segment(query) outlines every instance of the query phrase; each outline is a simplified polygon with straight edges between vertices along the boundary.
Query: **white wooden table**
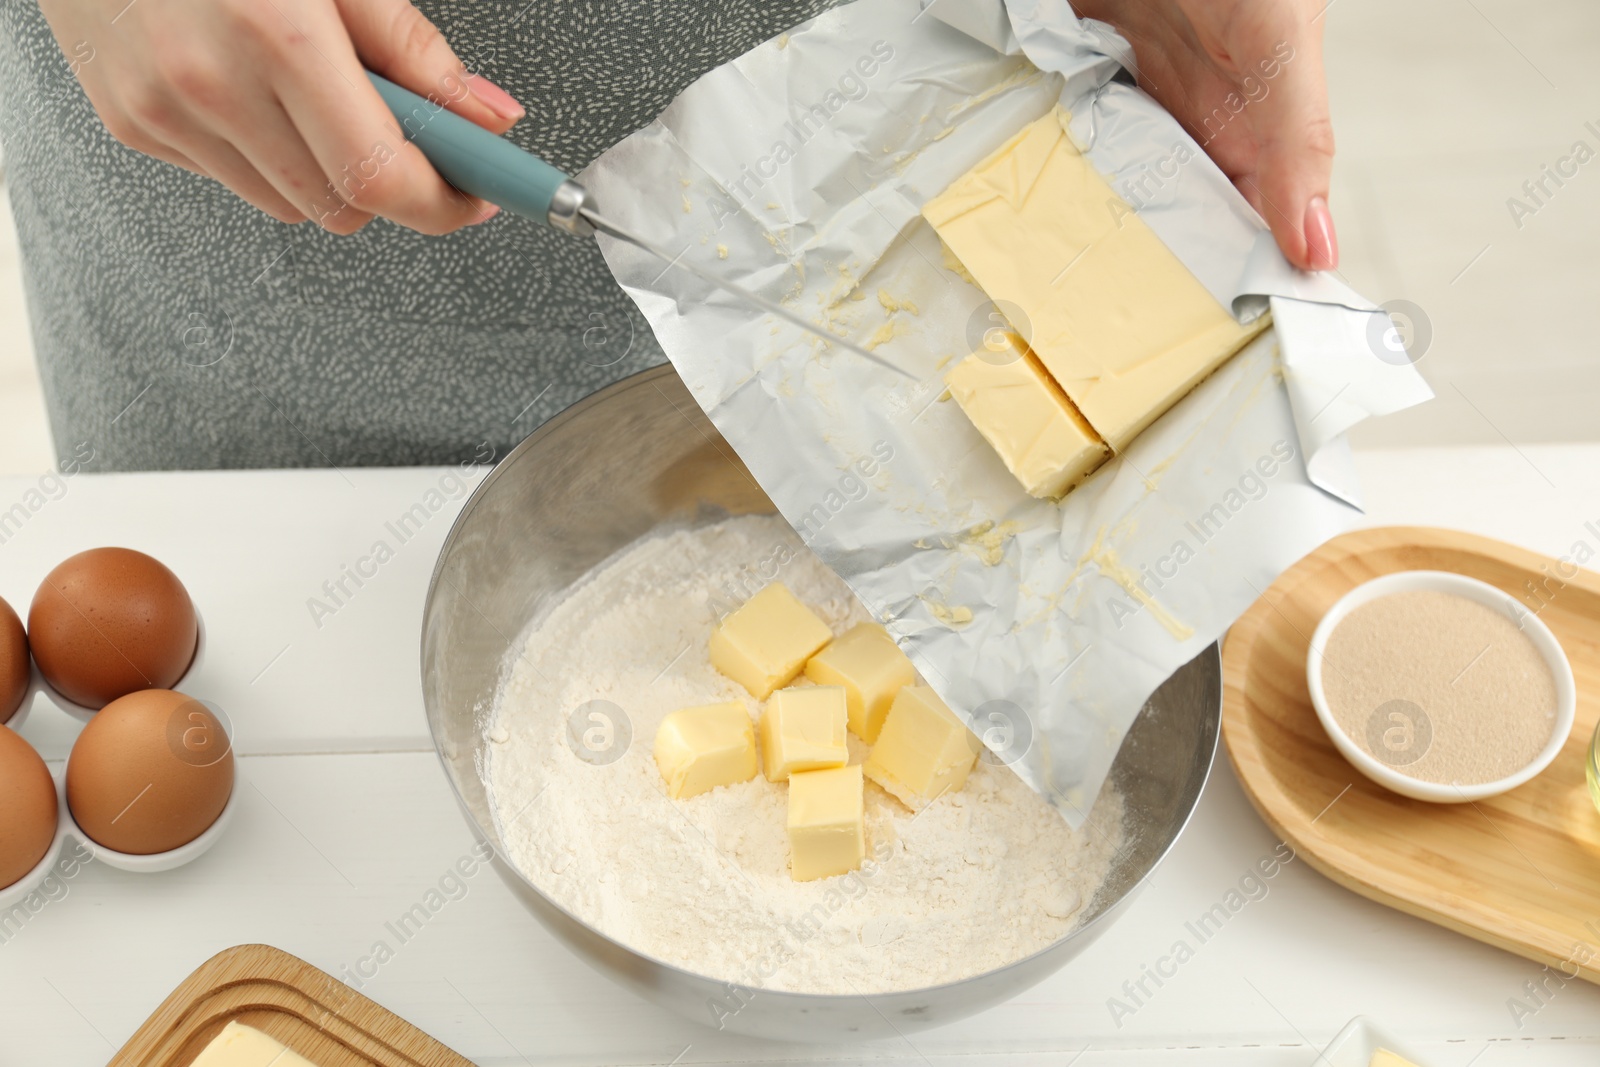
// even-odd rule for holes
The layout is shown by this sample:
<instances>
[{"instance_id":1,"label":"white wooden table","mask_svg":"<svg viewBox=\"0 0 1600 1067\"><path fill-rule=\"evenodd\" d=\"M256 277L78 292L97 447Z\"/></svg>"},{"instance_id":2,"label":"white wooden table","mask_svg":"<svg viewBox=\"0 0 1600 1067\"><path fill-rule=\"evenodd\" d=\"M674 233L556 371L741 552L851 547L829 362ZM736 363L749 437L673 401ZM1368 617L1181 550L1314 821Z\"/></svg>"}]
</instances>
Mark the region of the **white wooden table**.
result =
<instances>
[{"instance_id":1,"label":"white wooden table","mask_svg":"<svg viewBox=\"0 0 1600 1067\"><path fill-rule=\"evenodd\" d=\"M23 610L48 567L83 547L122 543L150 552L178 569L203 612L207 646L184 689L221 704L235 722L243 794L237 819L217 848L192 866L164 875L131 875L91 864L25 926L0 933L0 1066L102 1065L178 981L217 950L245 941L275 944L337 975L353 968L474 844L428 741L417 678L419 619L427 575L463 496L448 503L319 628L306 602L387 532L383 526L441 483L442 470L398 470L78 475L57 500L27 495L36 479L0 479L0 513L23 501L26 518L0 524L0 594ZM837 1048L782 1046L722 1035L679 1019L614 987L554 942L485 869L363 985L363 991L484 1066L530 1063L885 1062L952 1064L1176 1064L1188 1067L1310 1067L1317 1049L1356 1013L1372 1015L1443 1067L1600 1063L1600 988L1572 982L1519 1025L1508 1004L1542 968L1367 901L1292 863L1132 1014L1115 1020L1107 1002L1159 957L1277 843L1246 802L1221 756L1191 827L1145 893L1107 934L1066 969L1016 1000L972 1019L905 1040ZM1600 523L1600 445L1361 453L1372 523L1416 522L1466 528L1560 555ZM64 758L77 724L40 697L23 732L52 759Z\"/></svg>"}]
</instances>

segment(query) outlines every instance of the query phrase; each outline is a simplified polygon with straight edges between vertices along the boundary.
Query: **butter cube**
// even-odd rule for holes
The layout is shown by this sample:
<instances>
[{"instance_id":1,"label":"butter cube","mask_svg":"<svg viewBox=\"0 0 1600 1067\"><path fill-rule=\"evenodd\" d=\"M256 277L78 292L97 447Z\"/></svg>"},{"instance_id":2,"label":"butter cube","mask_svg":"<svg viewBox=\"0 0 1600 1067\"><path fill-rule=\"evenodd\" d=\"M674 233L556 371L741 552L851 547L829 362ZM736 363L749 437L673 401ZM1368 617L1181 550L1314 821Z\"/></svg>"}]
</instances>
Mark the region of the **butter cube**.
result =
<instances>
[{"instance_id":1,"label":"butter cube","mask_svg":"<svg viewBox=\"0 0 1600 1067\"><path fill-rule=\"evenodd\" d=\"M1014 304L1023 313L1011 324L1023 334L1043 365L1098 435L1119 453L1140 432L1267 325L1264 318L1242 327L1076 148L1065 129L1069 116L1059 109L1041 117L923 207L923 215L990 299Z\"/></svg>"},{"instance_id":2,"label":"butter cube","mask_svg":"<svg viewBox=\"0 0 1600 1067\"><path fill-rule=\"evenodd\" d=\"M1374 1054L1368 1067L1416 1067L1412 1062L1386 1049L1379 1048Z\"/></svg>"},{"instance_id":3,"label":"butter cube","mask_svg":"<svg viewBox=\"0 0 1600 1067\"><path fill-rule=\"evenodd\" d=\"M782 689L773 693L761 717L760 728L763 770L767 779L774 782L788 779L792 773L844 766L848 761L846 738L847 711L845 689L837 686L814 686L805 688Z\"/></svg>"},{"instance_id":4,"label":"butter cube","mask_svg":"<svg viewBox=\"0 0 1600 1067\"><path fill-rule=\"evenodd\" d=\"M1018 335L1008 331L1003 334L1002 350L973 353L946 373L945 382L953 398L1029 494L1039 498L1059 498L1110 458L1110 449L1053 380Z\"/></svg>"},{"instance_id":5,"label":"butter cube","mask_svg":"<svg viewBox=\"0 0 1600 1067\"><path fill-rule=\"evenodd\" d=\"M853 765L831 769L797 772L789 778L787 826L790 845L792 878L797 881L807 881L842 874L857 868L865 856L864 789L861 765Z\"/></svg>"},{"instance_id":6,"label":"butter cube","mask_svg":"<svg viewBox=\"0 0 1600 1067\"><path fill-rule=\"evenodd\" d=\"M946 792L960 789L964 784L982 747L979 740L928 686L906 687L897 695L864 768L866 776L916 812Z\"/></svg>"},{"instance_id":7,"label":"butter cube","mask_svg":"<svg viewBox=\"0 0 1600 1067\"><path fill-rule=\"evenodd\" d=\"M710 639L710 661L717 670L743 685L758 699L764 700L776 689L795 680L807 661L833 637L829 627L780 583L774 581L729 615L714 629Z\"/></svg>"},{"instance_id":8,"label":"butter cube","mask_svg":"<svg viewBox=\"0 0 1600 1067\"><path fill-rule=\"evenodd\" d=\"M885 629L876 623L862 623L853 627L811 658L805 669L806 676L818 685L843 686L848 706L848 724L851 731L870 744L876 740L892 701L901 688L914 682L915 673L911 662L898 648Z\"/></svg>"},{"instance_id":9,"label":"butter cube","mask_svg":"<svg viewBox=\"0 0 1600 1067\"><path fill-rule=\"evenodd\" d=\"M754 728L750 716L742 704L731 702L681 709L666 716L657 731L654 748L655 760L673 798L693 797L717 787L747 781L756 775L758 767Z\"/></svg>"}]
</instances>

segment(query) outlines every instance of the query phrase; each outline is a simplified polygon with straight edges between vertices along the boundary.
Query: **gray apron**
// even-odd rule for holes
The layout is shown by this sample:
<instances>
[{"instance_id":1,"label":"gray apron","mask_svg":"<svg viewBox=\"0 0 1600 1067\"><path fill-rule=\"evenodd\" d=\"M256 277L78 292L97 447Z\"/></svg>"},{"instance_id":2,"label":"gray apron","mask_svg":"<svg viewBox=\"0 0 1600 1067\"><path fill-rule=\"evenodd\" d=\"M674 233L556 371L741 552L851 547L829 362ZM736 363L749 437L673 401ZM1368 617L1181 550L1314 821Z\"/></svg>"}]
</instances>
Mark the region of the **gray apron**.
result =
<instances>
[{"instance_id":1,"label":"gray apron","mask_svg":"<svg viewBox=\"0 0 1600 1067\"><path fill-rule=\"evenodd\" d=\"M29 316L56 449L62 460L93 454L93 470L440 464L500 455L553 413L610 382L664 359L644 321L613 281L594 245L524 219L505 216L446 237L424 237L380 219L349 238L271 220L217 184L124 148L105 133L33 1L0 4L0 142L22 251ZM509 136L570 173L654 117L694 78L824 9L831 0L425 0L420 4L468 64L511 92L529 112Z\"/></svg>"}]
</instances>

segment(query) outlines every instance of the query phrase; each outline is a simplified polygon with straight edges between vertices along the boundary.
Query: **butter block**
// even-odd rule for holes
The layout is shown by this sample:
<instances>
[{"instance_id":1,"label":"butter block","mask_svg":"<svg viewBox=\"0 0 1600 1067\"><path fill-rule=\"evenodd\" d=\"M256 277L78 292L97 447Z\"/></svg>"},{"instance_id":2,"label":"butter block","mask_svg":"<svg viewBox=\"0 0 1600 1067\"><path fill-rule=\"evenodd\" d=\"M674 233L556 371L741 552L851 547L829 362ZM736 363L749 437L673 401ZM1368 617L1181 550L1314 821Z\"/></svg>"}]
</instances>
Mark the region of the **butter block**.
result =
<instances>
[{"instance_id":1,"label":"butter block","mask_svg":"<svg viewBox=\"0 0 1600 1067\"><path fill-rule=\"evenodd\" d=\"M750 715L739 702L684 708L669 714L662 721L655 737L654 757L671 798L686 798L695 796L717 787L746 781L756 776L758 765L754 728Z\"/></svg>"},{"instance_id":2,"label":"butter block","mask_svg":"<svg viewBox=\"0 0 1600 1067\"><path fill-rule=\"evenodd\" d=\"M928 686L907 687L898 693L883 726L883 730L864 767L865 775L916 812L946 792L962 788L981 750L981 742Z\"/></svg>"},{"instance_id":3,"label":"butter block","mask_svg":"<svg viewBox=\"0 0 1600 1067\"><path fill-rule=\"evenodd\" d=\"M901 652L885 629L876 623L862 623L851 628L810 659L805 668L806 677L820 685L843 687L847 701L849 730L869 743L876 740L892 701L901 688L915 681L915 671L909 659Z\"/></svg>"},{"instance_id":4,"label":"butter block","mask_svg":"<svg viewBox=\"0 0 1600 1067\"><path fill-rule=\"evenodd\" d=\"M717 670L743 685L758 699L764 700L776 689L796 679L808 660L833 637L828 626L779 582L769 584L724 619L712 632L710 643L710 661Z\"/></svg>"},{"instance_id":5,"label":"butter block","mask_svg":"<svg viewBox=\"0 0 1600 1067\"><path fill-rule=\"evenodd\" d=\"M1050 499L1059 498L1104 463L1112 451L1078 411L1017 334L1007 331L1003 335L1006 351L973 353L949 370L944 379L952 397L1030 495Z\"/></svg>"},{"instance_id":6,"label":"butter block","mask_svg":"<svg viewBox=\"0 0 1600 1067\"><path fill-rule=\"evenodd\" d=\"M760 723L761 756L764 776L774 782L788 779L791 773L844 766L848 761L846 734L847 708L845 690L838 686L813 686L804 688L781 689L773 693L763 712Z\"/></svg>"},{"instance_id":7,"label":"butter block","mask_svg":"<svg viewBox=\"0 0 1600 1067\"><path fill-rule=\"evenodd\" d=\"M192 1062L192 1067L317 1067L313 1063L297 1054L263 1032L231 1020Z\"/></svg>"},{"instance_id":8,"label":"butter block","mask_svg":"<svg viewBox=\"0 0 1600 1067\"><path fill-rule=\"evenodd\" d=\"M1412 1062L1386 1049L1379 1048L1374 1054L1368 1067L1417 1067Z\"/></svg>"},{"instance_id":9,"label":"butter block","mask_svg":"<svg viewBox=\"0 0 1600 1067\"><path fill-rule=\"evenodd\" d=\"M787 825L791 856L791 874L795 881L807 881L846 873L857 868L865 856L864 785L861 765L797 772L789 778Z\"/></svg>"},{"instance_id":10,"label":"butter block","mask_svg":"<svg viewBox=\"0 0 1600 1067\"><path fill-rule=\"evenodd\" d=\"M1015 304L1027 321L1012 321L1046 369L1101 438L1117 452L1265 326L1265 318L1241 327L1078 150L1064 129L1069 116L1057 109L1034 122L925 206L922 213L990 299Z\"/></svg>"}]
</instances>

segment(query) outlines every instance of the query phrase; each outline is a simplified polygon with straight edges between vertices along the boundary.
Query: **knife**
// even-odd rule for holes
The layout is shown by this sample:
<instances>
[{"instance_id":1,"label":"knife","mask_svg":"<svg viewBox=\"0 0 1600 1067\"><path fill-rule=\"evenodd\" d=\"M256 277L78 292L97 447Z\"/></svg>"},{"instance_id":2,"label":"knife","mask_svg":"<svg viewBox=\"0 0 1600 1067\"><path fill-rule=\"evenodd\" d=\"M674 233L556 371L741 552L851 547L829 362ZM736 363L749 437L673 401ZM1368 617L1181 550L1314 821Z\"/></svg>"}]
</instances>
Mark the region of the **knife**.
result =
<instances>
[{"instance_id":1,"label":"knife","mask_svg":"<svg viewBox=\"0 0 1600 1067\"><path fill-rule=\"evenodd\" d=\"M463 192L583 238L598 231L642 249L668 265L687 272L757 308L902 375L913 376L891 362L714 273L706 271L603 216L586 188L557 168L499 136L370 71L367 75L399 122L408 140L414 143L444 179Z\"/></svg>"}]
</instances>

